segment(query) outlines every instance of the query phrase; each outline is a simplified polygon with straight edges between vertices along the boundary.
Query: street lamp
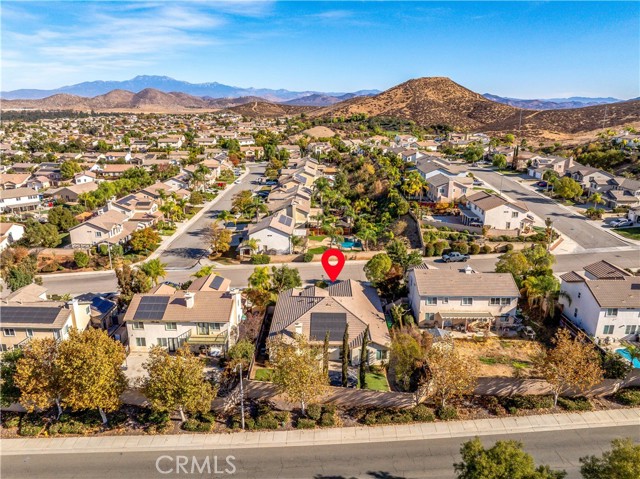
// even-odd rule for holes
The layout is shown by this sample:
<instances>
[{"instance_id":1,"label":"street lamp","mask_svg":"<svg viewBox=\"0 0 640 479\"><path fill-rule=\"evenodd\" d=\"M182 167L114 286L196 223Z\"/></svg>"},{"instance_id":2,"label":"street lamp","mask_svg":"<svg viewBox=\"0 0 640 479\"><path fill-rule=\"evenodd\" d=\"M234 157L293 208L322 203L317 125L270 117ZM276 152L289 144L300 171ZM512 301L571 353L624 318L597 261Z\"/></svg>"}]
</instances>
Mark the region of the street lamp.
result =
<instances>
[{"instance_id":1,"label":"street lamp","mask_svg":"<svg viewBox=\"0 0 640 479\"><path fill-rule=\"evenodd\" d=\"M242 377L242 362L241 362L236 366L235 371L237 371L239 367L240 385L240 390L241 398L240 396L241 406L241 421L243 431L245 428L245 424L244 403L243 380Z\"/></svg>"}]
</instances>

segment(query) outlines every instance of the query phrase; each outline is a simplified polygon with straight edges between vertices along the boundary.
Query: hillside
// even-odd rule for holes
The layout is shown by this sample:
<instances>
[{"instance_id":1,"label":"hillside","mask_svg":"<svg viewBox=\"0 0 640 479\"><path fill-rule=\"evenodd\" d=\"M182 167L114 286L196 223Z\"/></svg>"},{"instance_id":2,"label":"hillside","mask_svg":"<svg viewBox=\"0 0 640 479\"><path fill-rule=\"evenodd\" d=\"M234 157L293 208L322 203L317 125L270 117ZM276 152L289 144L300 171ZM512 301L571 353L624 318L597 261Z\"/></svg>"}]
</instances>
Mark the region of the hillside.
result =
<instances>
[{"instance_id":1,"label":"hillside","mask_svg":"<svg viewBox=\"0 0 640 479\"><path fill-rule=\"evenodd\" d=\"M347 116L363 112L369 116L383 116L398 117L414 121L422 125L447 124L458 129L478 129L486 124L505 120L519 110L513 107L488 100L481 95L465 88L447 78L441 77L434 77L410 80L372 97L358 97L316 111L311 116Z\"/></svg>"},{"instance_id":2,"label":"hillside","mask_svg":"<svg viewBox=\"0 0 640 479\"><path fill-rule=\"evenodd\" d=\"M229 110L241 115L249 117L275 117L296 115L313 112L315 108L311 107L287 105L283 104L278 104L262 101L253 101L255 102L246 103L228 108Z\"/></svg>"},{"instance_id":3,"label":"hillside","mask_svg":"<svg viewBox=\"0 0 640 479\"><path fill-rule=\"evenodd\" d=\"M522 99L503 97L486 93L482 95L489 100L523 109L538 110L570 109L575 108L620 102L624 100L612 98L597 98L575 97L565 98L543 99Z\"/></svg>"},{"instance_id":4,"label":"hillside","mask_svg":"<svg viewBox=\"0 0 640 479\"><path fill-rule=\"evenodd\" d=\"M413 121L425 127L438 124L446 124L460 130L495 132L515 131L520 128L526 136L551 138L559 134L573 134L596 130L604 126L608 128L640 122L640 102L636 100L577 108L536 111L522 109L489 100L483 96L461 86L447 78L434 77L417 79L408 81L372 97L359 97L316 110L309 115L315 117L347 116L363 112L368 116L381 116L396 117Z\"/></svg>"}]
</instances>

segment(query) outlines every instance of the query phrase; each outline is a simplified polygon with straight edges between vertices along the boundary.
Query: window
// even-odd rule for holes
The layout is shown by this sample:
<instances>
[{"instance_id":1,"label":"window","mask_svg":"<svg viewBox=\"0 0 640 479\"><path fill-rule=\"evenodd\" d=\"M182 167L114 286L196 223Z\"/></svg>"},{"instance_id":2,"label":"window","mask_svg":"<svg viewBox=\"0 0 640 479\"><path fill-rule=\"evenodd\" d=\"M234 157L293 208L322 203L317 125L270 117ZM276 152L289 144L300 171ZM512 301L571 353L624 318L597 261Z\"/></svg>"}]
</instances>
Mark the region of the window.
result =
<instances>
[{"instance_id":1,"label":"window","mask_svg":"<svg viewBox=\"0 0 640 479\"><path fill-rule=\"evenodd\" d=\"M100 232L96 232L96 237L101 237L102 235L102 233Z\"/></svg>"},{"instance_id":2,"label":"window","mask_svg":"<svg viewBox=\"0 0 640 479\"><path fill-rule=\"evenodd\" d=\"M500 316L500 322L503 323L509 323L510 321L510 317L507 315L504 315Z\"/></svg>"},{"instance_id":3,"label":"window","mask_svg":"<svg viewBox=\"0 0 640 479\"><path fill-rule=\"evenodd\" d=\"M15 336L15 330L12 328L4 328L3 332L4 334L4 336L11 337Z\"/></svg>"},{"instance_id":4,"label":"window","mask_svg":"<svg viewBox=\"0 0 640 479\"><path fill-rule=\"evenodd\" d=\"M512 216L510 217L514 218L518 218L519 214L518 212L512 212Z\"/></svg>"},{"instance_id":5,"label":"window","mask_svg":"<svg viewBox=\"0 0 640 479\"><path fill-rule=\"evenodd\" d=\"M168 342L167 338L157 338L157 344L160 346L164 347L168 347Z\"/></svg>"},{"instance_id":6,"label":"window","mask_svg":"<svg viewBox=\"0 0 640 479\"><path fill-rule=\"evenodd\" d=\"M500 303L500 299L502 298L490 298L490 304L493 305L499 305Z\"/></svg>"},{"instance_id":7,"label":"window","mask_svg":"<svg viewBox=\"0 0 640 479\"><path fill-rule=\"evenodd\" d=\"M54 338L57 340L59 340L61 336L60 332L59 330L55 330L53 334L54 334Z\"/></svg>"},{"instance_id":8,"label":"window","mask_svg":"<svg viewBox=\"0 0 640 479\"><path fill-rule=\"evenodd\" d=\"M135 330L143 330L144 328L144 323L134 321L132 324L132 329Z\"/></svg>"},{"instance_id":9,"label":"window","mask_svg":"<svg viewBox=\"0 0 640 479\"><path fill-rule=\"evenodd\" d=\"M136 346L139 347L146 347L146 339L144 338L136 338Z\"/></svg>"},{"instance_id":10,"label":"window","mask_svg":"<svg viewBox=\"0 0 640 479\"><path fill-rule=\"evenodd\" d=\"M442 297L444 298L440 298L441 303L444 304L448 304L449 302L449 298L447 297Z\"/></svg>"},{"instance_id":11,"label":"window","mask_svg":"<svg viewBox=\"0 0 640 479\"><path fill-rule=\"evenodd\" d=\"M606 317L616 317L618 314L618 309L616 308L607 308L605 314Z\"/></svg>"},{"instance_id":12,"label":"window","mask_svg":"<svg viewBox=\"0 0 640 479\"><path fill-rule=\"evenodd\" d=\"M29 337L33 337L33 329L26 329L26 336Z\"/></svg>"},{"instance_id":13,"label":"window","mask_svg":"<svg viewBox=\"0 0 640 479\"><path fill-rule=\"evenodd\" d=\"M425 321L433 321L435 314L436 313L425 313Z\"/></svg>"},{"instance_id":14,"label":"window","mask_svg":"<svg viewBox=\"0 0 640 479\"><path fill-rule=\"evenodd\" d=\"M625 334L627 335L634 334L636 333L637 327L636 325L627 325L625 329Z\"/></svg>"},{"instance_id":15,"label":"window","mask_svg":"<svg viewBox=\"0 0 640 479\"><path fill-rule=\"evenodd\" d=\"M473 298L469 297L463 297L462 300L462 305L472 305L473 303Z\"/></svg>"},{"instance_id":16,"label":"window","mask_svg":"<svg viewBox=\"0 0 640 479\"><path fill-rule=\"evenodd\" d=\"M578 292L578 298L581 298L581 292Z\"/></svg>"},{"instance_id":17,"label":"window","mask_svg":"<svg viewBox=\"0 0 640 479\"><path fill-rule=\"evenodd\" d=\"M605 325L603 333L606 334L613 334L613 324L609 324Z\"/></svg>"},{"instance_id":18,"label":"window","mask_svg":"<svg viewBox=\"0 0 640 479\"><path fill-rule=\"evenodd\" d=\"M426 304L429 305L436 305L437 303L437 298L433 297L428 297L426 300Z\"/></svg>"},{"instance_id":19,"label":"window","mask_svg":"<svg viewBox=\"0 0 640 479\"><path fill-rule=\"evenodd\" d=\"M90 314L91 310L90 311L90 306L86 306L86 314Z\"/></svg>"},{"instance_id":20,"label":"window","mask_svg":"<svg viewBox=\"0 0 640 479\"><path fill-rule=\"evenodd\" d=\"M501 305L510 305L511 303L511 298L501 298Z\"/></svg>"},{"instance_id":21,"label":"window","mask_svg":"<svg viewBox=\"0 0 640 479\"><path fill-rule=\"evenodd\" d=\"M165 330L172 331L178 330L177 329L177 323L173 322L169 323L165 323Z\"/></svg>"},{"instance_id":22,"label":"window","mask_svg":"<svg viewBox=\"0 0 640 479\"><path fill-rule=\"evenodd\" d=\"M8 350L6 345L4 344L0 344L0 351L2 352L6 352Z\"/></svg>"},{"instance_id":23,"label":"window","mask_svg":"<svg viewBox=\"0 0 640 479\"><path fill-rule=\"evenodd\" d=\"M376 350L376 360L385 360L387 357L387 351L385 350Z\"/></svg>"}]
</instances>

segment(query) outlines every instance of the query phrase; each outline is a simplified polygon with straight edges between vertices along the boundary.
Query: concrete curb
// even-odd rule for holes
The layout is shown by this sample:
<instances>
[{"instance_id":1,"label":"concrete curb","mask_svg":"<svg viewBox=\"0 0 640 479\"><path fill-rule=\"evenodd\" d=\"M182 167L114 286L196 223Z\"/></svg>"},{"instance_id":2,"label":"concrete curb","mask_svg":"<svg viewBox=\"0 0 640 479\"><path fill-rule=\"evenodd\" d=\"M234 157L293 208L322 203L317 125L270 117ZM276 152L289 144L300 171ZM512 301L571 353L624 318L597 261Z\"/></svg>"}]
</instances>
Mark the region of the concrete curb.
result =
<instances>
[{"instance_id":1,"label":"concrete curb","mask_svg":"<svg viewBox=\"0 0 640 479\"><path fill-rule=\"evenodd\" d=\"M245 432L220 434L201 434L81 437L3 439L0 456L55 454L158 451L174 451L178 449L201 450L207 449L222 450L250 448L304 446L387 442L510 434L521 434L559 430L640 425L640 408L565 414L556 414L447 422L425 423L371 427L354 427L308 430Z\"/></svg>"}]
</instances>

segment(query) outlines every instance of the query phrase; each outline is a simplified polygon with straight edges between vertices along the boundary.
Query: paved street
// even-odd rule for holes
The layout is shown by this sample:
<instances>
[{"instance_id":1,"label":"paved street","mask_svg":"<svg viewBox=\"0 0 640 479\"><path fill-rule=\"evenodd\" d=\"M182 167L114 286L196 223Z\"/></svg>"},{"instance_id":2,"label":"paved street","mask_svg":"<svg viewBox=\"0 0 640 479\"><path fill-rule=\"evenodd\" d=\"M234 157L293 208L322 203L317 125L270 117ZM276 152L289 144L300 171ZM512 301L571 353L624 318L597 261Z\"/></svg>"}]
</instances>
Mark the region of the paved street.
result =
<instances>
[{"instance_id":1,"label":"paved street","mask_svg":"<svg viewBox=\"0 0 640 479\"><path fill-rule=\"evenodd\" d=\"M44 286L49 289L50 294L62 294L69 293L73 295L89 292L109 292L118 290L114 273L110 272L82 274L61 274L53 276L42 275ZM592 252L560 255L556 256L557 262L553 268L555 272L561 273L573 270L579 270L586 265L604 259L626 268L640 268L640 252L636 249L627 249L602 252ZM238 265L236 266L220 266L216 271L230 279L233 287L247 287L248 276L254 271L255 265ZM320 279L327 279L320 263L294 263L290 265L298 268L302 279L309 282ZM497 255L478 255L472 257L469 263L477 270L484 272L494 271ZM351 262L347 261L340 278L349 278L359 280L366 280L363 270L364 261ZM165 280L180 283L192 279L191 275L199 268L170 270ZM459 264L446 264L436 259L431 259L426 262L440 268L454 268Z\"/></svg>"},{"instance_id":2,"label":"paved street","mask_svg":"<svg viewBox=\"0 0 640 479\"><path fill-rule=\"evenodd\" d=\"M440 439L349 444L251 448L234 448L228 445L223 449L189 449L188 441L172 450L122 452L3 456L1 471L4 479L110 478L118 477L143 479L174 476L177 472L166 473L175 465L175 456L188 456L186 477L208 477L225 476L226 460L228 455L236 470L232 477L264 479L281 478L301 479L305 478L324 479L370 478L386 479L419 478L453 478L453 463L459 460L459 447L466 437ZM600 454L608 448L612 439L622 437L638 438L638 428L634 426L590 428L502 435L482 436L484 445L491 445L497 440L515 439L524 443L525 450L534 456L536 462L567 471L569 479L579 478L579 458L589 454ZM197 468L191 469L194 456L201 465L208 456L212 470L199 472ZM155 462L162 456L159 465L165 474L158 472ZM214 471L215 456L218 464L218 475ZM132 449L136 441L133 437Z\"/></svg>"},{"instance_id":3,"label":"paved street","mask_svg":"<svg viewBox=\"0 0 640 479\"><path fill-rule=\"evenodd\" d=\"M543 220L548 217L552 218L554 228L569 237L585 249L622 246L629 244L599 228L588 223L583 216L577 214L541 194L531 190L516 181L516 177L504 175L489 170L477 168L473 170L474 175L490 184L512 199L525 202L529 209Z\"/></svg>"},{"instance_id":4,"label":"paved street","mask_svg":"<svg viewBox=\"0 0 640 479\"><path fill-rule=\"evenodd\" d=\"M249 166L249 174L242 179L240 184L234 185L221 194L217 202L194 223L188 230L177 236L160 256L161 260L166 263L168 268L191 268L197 261L208 253L208 247L205 236L208 227L220 211L231 209L231 202L233 195L243 190L260 188L250 183L263 175L265 166Z\"/></svg>"}]
</instances>

